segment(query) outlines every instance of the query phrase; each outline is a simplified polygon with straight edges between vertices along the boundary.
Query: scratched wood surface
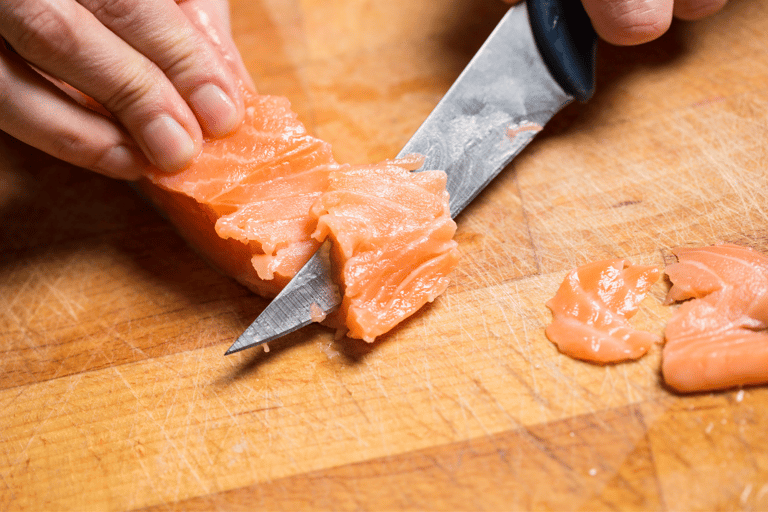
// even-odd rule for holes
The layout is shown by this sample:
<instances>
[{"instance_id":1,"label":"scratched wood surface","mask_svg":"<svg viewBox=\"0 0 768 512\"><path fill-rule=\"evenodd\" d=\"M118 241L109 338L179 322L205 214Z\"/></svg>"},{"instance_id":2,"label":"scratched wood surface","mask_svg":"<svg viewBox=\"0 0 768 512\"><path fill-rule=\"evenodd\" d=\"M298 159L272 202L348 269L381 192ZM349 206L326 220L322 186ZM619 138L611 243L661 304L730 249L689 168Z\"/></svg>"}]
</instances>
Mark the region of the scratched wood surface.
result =
<instances>
[{"instance_id":1,"label":"scratched wood surface","mask_svg":"<svg viewBox=\"0 0 768 512\"><path fill-rule=\"evenodd\" d=\"M768 501L768 387L679 397L662 386L659 373L660 346L638 362L598 368L562 357L542 333L550 315L544 305L569 268L599 258L618 256L661 266L674 245L732 241L768 252L768 49L768 9L761 0L734 0L721 15L699 23L676 23L661 40L638 48L599 47L597 94L589 104L569 106L458 220L462 261L443 297L375 344L333 339L332 332L314 326L261 350L222 357L225 349L266 304L208 266L127 186L59 163L5 137L0 141L0 510L343 510L347 509L524 510L767 510ZM232 6L236 40L261 92L287 95L311 132L332 142L339 161L366 162L393 156L439 99L502 14L505 5L494 1L236 0ZM667 285L656 285L634 323L659 334L671 310L660 303Z\"/></svg>"}]
</instances>

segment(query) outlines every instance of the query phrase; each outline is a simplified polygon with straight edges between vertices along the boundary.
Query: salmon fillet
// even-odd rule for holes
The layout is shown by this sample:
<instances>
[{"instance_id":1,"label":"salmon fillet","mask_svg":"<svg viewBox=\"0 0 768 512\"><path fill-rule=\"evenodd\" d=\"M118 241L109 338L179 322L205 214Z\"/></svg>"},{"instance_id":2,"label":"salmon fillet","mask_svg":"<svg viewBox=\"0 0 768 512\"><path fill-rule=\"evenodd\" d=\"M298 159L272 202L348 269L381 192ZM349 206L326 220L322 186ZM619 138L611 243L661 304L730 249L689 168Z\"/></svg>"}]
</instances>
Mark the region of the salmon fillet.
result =
<instances>
[{"instance_id":1,"label":"salmon fillet","mask_svg":"<svg viewBox=\"0 0 768 512\"><path fill-rule=\"evenodd\" d=\"M679 261L670 265L665 270L672 284L665 302L670 303L694 299L682 304L669 321L665 331L666 342L662 355L662 371L665 382L677 391L690 392L720 389L768 382L768 263L768 258L751 249L729 244L707 247L673 249Z\"/></svg>"},{"instance_id":2,"label":"salmon fillet","mask_svg":"<svg viewBox=\"0 0 768 512\"><path fill-rule=\"evenodd\" d=\"M291 110L288 100L281 97L255 95L244 91L246 100L245 119L241 127L231 136L205 142L203 151L191 166L173 175L152 170L141 184L142 189L167 215L185 238L213 265L259 294L268 297L276 295L316 250L320 244L311 238L316 221L308 215L311 205L327 187L329 171L343 167L334 161L329 144L310 136Z\"/></svg>"},{"instance_id":3,"label":"salmon fillet","mask_svg":"<svg viewBox=\"0 0 768 512\"><path fill-rule=\"evenodd\" d=\"M331 322L338 327L347 324L349 335L372 341L445 290L450 272L457 262L456 244L452 240L456 227L449 213L444 171L409 172L419 167L424 160L415 157L364 166L339 165L333 158L330 145L308 134L285 98L258 95L245 91L245 122L234 134L222 139L206 141L201 155L187 169L171 175L152 170L139 184L143 191L175 225L180 233L213 265L263 297L274 297L307 261L327 235L337 244L333 252L344 297L341 310Z\"/></svg>"},{"instance_id":4,"label":"salmon fillet","mask_svg":"<svg viewBox=\"0 0 768 512\"><path fill-rule=\"evenodd\" d=\"M587 264L572 271L568 274L553 298L545 304L552 312L553 320L545 329L546 336L555 344L561 352L571 357L599 364L614 363L638 358L645 354L653 343L660 340L653 334L633 329L628 321L637 311L639 304L660 275L659 270L652 266L633 265L625 259L610 259Z\"/></svg>"}]
</instances>

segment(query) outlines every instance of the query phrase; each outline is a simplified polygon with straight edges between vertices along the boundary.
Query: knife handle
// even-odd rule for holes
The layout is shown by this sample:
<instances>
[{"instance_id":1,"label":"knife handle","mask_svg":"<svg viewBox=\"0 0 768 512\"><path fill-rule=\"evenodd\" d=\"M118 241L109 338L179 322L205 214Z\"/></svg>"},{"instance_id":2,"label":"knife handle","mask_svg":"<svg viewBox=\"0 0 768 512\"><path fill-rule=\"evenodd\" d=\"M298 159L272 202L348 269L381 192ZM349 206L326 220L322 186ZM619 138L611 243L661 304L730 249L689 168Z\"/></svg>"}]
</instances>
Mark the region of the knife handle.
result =
<instances>
[{"instance_id":1,"label":"knife handle","mask_svg":"<svg viewBox=\"0 0 768 512\"><path fill-rule=\"evenodd\" d=\"M597 42L597 36L587 14L584 10L580 0L528 0L528 9L531 26L539 51L553 76L566 93L583 102L591 98L595 87L595 58Z\"/></svg>"}]
</instances>

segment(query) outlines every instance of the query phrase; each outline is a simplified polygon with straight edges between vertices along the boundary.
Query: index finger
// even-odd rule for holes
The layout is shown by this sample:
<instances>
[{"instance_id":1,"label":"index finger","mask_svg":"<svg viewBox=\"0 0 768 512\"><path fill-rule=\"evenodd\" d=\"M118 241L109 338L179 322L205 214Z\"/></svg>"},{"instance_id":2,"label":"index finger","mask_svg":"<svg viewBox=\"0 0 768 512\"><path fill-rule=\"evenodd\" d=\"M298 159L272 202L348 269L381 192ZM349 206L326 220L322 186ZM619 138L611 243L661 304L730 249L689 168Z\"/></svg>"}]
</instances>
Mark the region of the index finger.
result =
<instances>
[{"instance_id":1,"label":"index finger","mask_svg":"<svg viewBox=\"0 0 768 512\"><path fill-rule=\"evenodd\" d=\"M153 164L162 169L172 171L184 167L199 152L202 141L201 129L190 108L159 67L98 21L91 12L72 0L2 0L0 4L0 33L23 58L53 77L67 83L93 98L115 116L136 141Z\"/></svg>"},{"instance_id":2,"label":"index finger","mask_svg":"<svg viewBox=\"0 0 768 512\"><path fill-rule=\"evenodd\" d=\"M255 85L243 61L242 57L233 40L230 22L229 3L225 0L176 0L184 13L220 54L244 85L252 91L256 91Z\"/></svg>"},{"instance_id":3,"label":"index finger","mask_svg":"<svg viewBox=\"0 0 768 512\"><path fill-rule=\"evenodd\" d=\"M221 136L231 132L243 117L242 97L234 74L222 56L188 18L174 0L77 0L83 5L103 24L160 68L190 106L207 134L214 136Z\"/></svg>"}]
</instances>

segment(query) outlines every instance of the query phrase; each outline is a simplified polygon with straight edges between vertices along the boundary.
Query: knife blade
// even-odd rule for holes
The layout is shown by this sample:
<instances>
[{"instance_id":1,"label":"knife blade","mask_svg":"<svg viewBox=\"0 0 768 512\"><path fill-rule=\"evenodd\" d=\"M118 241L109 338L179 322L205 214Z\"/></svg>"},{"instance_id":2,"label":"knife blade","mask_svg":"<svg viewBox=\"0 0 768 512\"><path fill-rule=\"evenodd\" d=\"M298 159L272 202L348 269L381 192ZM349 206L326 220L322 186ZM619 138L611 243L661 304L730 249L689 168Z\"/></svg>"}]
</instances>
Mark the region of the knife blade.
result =
<instances>
[{"instance_id":1,"label":"knife blade","mask_svg":"<svg viewBox=\"0 0 768 512\"><path fill-rule=\"evenodd\" d=\"M596 37L588 18L578 0L532 0L509 9L491 34L433 111L399 153L398 157L418 153L426 156L422 169L443 169L447 174L450 214L455 218L480 192L535 136L558 111L575 99L586 101L593 93ZM327 241L227 351L226 355L271 341L311 323L313 318L333 312L341 304L341 294L330 276L329 242Z\"/></svg>"}]
</instances>

